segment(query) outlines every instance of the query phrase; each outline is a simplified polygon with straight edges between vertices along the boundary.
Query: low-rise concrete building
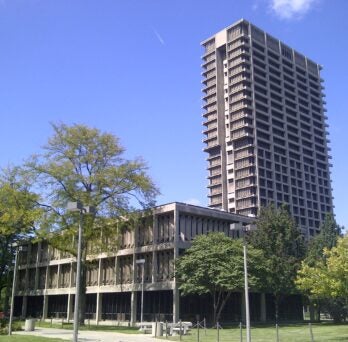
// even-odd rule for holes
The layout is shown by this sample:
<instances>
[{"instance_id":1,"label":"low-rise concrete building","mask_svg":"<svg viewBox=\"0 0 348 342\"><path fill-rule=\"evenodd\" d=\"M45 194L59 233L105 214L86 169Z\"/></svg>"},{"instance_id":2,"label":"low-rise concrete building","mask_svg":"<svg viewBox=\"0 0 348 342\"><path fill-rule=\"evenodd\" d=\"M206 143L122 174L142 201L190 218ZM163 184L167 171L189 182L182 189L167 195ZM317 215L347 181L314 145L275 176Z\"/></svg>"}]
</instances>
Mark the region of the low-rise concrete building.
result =
<instances>
[{"instance_id":1,"label":"low-rise concrete building","mask_svg":"<svg viewBox=\"0 0 348 342\"><path fill-rule=\"evenodd\" d=\"M86 279L86 318L94 322L129 322L133 324L140 320L142 277L142 266L135 262L140 259L145 259L144 268L144 321L152 321L156 319L174 321L181 319L193 319L197 313L207 318L211 312L209 299L200 300L194 296L180 298L177 281L174 276L174 261L191 243L195 236L212 232L223 232L232 238L239 237L240 231L230 231L230 225L234 223L250 224L254 219L218 210L200 207L177 202L158 206L152 209L152 213L134 227L123 230L119 239L119 249L115 252L102 253L89 258ZM67 253L57 250L44 241L28 245L27 251L19 252L18 277L15 300L15 316L29 317L54 318L73 320L76 271L76 259ZM231 299L225 318L229 320L240 320L243 315L243 299L241 293L236 293ZM266 320L266 296L262 294L251 294L251 305L255 307L255 319Z\"/></svg>"}]
</instances>

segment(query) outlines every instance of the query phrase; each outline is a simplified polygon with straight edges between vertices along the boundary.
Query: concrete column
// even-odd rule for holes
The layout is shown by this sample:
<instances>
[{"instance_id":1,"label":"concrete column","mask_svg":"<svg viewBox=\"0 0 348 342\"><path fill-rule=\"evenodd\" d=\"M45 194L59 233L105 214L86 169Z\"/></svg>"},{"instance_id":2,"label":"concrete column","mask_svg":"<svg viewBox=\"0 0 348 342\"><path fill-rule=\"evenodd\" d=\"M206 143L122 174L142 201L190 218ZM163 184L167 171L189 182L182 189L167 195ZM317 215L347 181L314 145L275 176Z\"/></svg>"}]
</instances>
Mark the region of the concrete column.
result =
<instances>
[{"instance_id":1,"label":"concrete column","mask_svg":"<svg viewBox=\"0 0 348 342\"><path fill-rule=\"evenodd\" d=\"M69 280L69 291L68 295L67 312L67 317L68 323L72 318L73 320L73 309L72 311L73 306L73 302L74 298L72 293L71 293L73 277L73 264L71 261L70 265Z\"/></svg>"},{"instance_id":2,"label":"concrete column","mask_svg":"<svg viewBox=\"0 0 348 342\"><path fill-rule=\"evenodd\" d=\"M119 282L120 283L121 278L120 273L119 260L119 256L116 256L115 259L115 284L116 286Z\"/></svg>"},{"instance_id":3,"label":"concrete column","mask_svg":"<svg viewBox=\"0 0 348 342\"><path fill-rule=\"evenodd\" d=\"M137 291L132 291L131 296L131 322L130 322L132 326L135 325L136 321L137 311Z\"/></svg>"},{"instance_id":4,"label":"concrete column","mask_svg":"<svg viewBox=\"0 0 348 342\"><path fill-rule=\"evenodd\" d=\"M260 296L260 310L261 310L260 314L260 318L261 322L266 322L267 318L266 303L266 295L265 293L261 293Z\"/></svg>"},{"instance_id":5,"label":"concrete column","mask_svg":"<svg viewBox=\"0 0 348 342\"><path fill-rule=\"evenodd\" d=\"M153 250L152 255L152 283L155 283L157 280L157 254L155 250Z\"/></svg>"},{"instance_id":6,"label":"concrete column","mask_svg":"<svg viewBox=\"0 0 348 342\"><path fill-rule=\"evenodd\" d=\"M49 265L48 267L47 265L46 270L45 286L44 293L43 310L42 314L42 318L45 319L47 318L48 312L48 295L46 293L47 288L48 290L49 278L50 274L49 269Z\"/></svg>"},{"instance_id":7,"label":"concrete column","mask_svg":"<svg viewBox=\"0 0 348 342\"><path fill-rule=\"evenodd\" d=\"M102 270L103 264L103 259L101 258L99 258L98 263L98 286L99 288L102 284L103 268Z\"/></svg>"},{"instance_id":8,"label":"concrete column","mask_svg":"<svg viewBox=\"0 0 348 342\"><path fill-rule=\"evenodd\" d=\"M100 320L101 320L102 310L102 293L98 292L96 295L96 322L97 326Z\"/></svg>"},{"instance_id":9,"label":"concrete column","mask_svg":"<svg viewBox=\"0 0 348 342\"><path fill-rule=\"evenodd\" d=\"M57 288L60 288L60 284L61 282L60 278L61 270L61 264L58 264L57 279Z\"/></svg>"},{"instance_id":10,"label":"concrete column","mask_svg":"<svg viewBox=\"0 0 348 342\"><path fill-rule=\"evenodd\" d=\"M39 279L39 263L41 259L41 251L42 247L41 246L41 242L38 242L37 244L38 246L36 262L35 274L35 278L34 289L36 290L38 289Z\"/></svg>"},{"instance_id":11,"label":"concrete column","mask_svg":"<svg viewBox=\"0 0 348 342\"><path fill-rule=\"evenodd\" d=\"M180 298L179 291L176 285L175 288L173 290L173 323L177 323L179 321L180 317Z\"/></svg>"},{"instance_id":12,"label":"concrete column","mask_svg":"<svg viewBox=\"0 0 348 342\"><path fill-rule=\"evenodd\" d=\"M73 301L74 299L73 294L69 293L68 295L67 310L67 317L68 323L72 318L73 320Z\"/></svg>"},{"instance_id":13,"label":"concrete column","mask_svg":"<svg viewBox=\"0 0 348 342\"><path fill-rule=\"evenodd\" d=\"M241 304L241 318L243 322L246 322L246 318L245 303L245 295L244 290L241 294L241 299L242 297Z\"/></svg>"},{"instance_id":14,"label":"concrete column","mask_svg":"<svg viewBox=\"0 0 348 342\"><path fill-rule=\"evenodd\" d=\"M48 295L45 294L44 297L43 304L43 308L42 317L43 319L47 319L48 313Z\"/></svg>"},{"instance_id":15,"label":"concrete column","mask_svg":"<svg viewBox=\"0 0 348 342\"><path fill-rule=\"evenodd\" d=\"M29 290L29 268L31 252L32 248L32 244L30 243L29 242L28 249L26 264L25 275L24 292L27 294ZM26 308L25 311L26 313ZM24 315L23 317L25 317ZM24 301L24 298L23 299ZM24 308L24 305L23 306Z\"/></svg>"},{"instance_id":16,"label":"concrete column","mask_svg":"<svg viewBox=\"0 0 348 342\"><path fill-rule=\"evenodd\" d=\"M174 276L173 283L174 281L173 298L173 323L177 323L179 321L180 317L180 305L179 307L180 300L180 296L178 288L178 285L175 277ZM178 246L179 242L179 211L177 207L177 204L175 204L174 215L174 262L179 256L179 250Z\"/></svg>"},{"instance_id":17,"label":"concrete column","mask_svg":"<svg viewBox=\"0 0 348 342\"><path fill-rule=\"evenodd\" d=\"M158 219L156 214L153 214L153 244L152 249L153 247L152 258L152 283L155 283L157 280L157 255L155 249L157 239L158 225Z\"/></svg>"},{"instance_id":18,"label":"concrete column","mask_svg":"<svg viewBox=\"0 0 348 342\"><path fill-rule=\"evenodd\" d=\"M22 311L21 316L22 320L24 318L26 318L27 312L27 296L25 296L27 295L23 296L22 307Z\"/></svg>"},{"instance_id":19,"label":"concrete column","mask_svg":"<svg viewBox=\"0 0 348 342\"><path fill-rule=\"evenodd\" d=\"M98 289L96 295L96 313L95 311L96 322L97 326L101 318L101 310L102 304L101 299L102 301L102 294L98 291L100 291L100 287L102 284L103 269L102 271L103 263L103 259L101 258L99 258L98 263L98 270L97 281Z\"/></svg>"}]
</instances>

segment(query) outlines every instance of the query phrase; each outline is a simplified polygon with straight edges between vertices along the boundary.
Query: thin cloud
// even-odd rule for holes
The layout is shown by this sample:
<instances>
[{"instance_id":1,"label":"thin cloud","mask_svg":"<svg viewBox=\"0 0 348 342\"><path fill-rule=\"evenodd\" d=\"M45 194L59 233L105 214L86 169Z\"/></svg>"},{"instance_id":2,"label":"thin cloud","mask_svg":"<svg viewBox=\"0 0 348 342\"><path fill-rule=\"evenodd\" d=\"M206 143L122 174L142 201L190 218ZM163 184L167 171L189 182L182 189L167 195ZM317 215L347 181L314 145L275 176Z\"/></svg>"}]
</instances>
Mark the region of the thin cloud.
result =
<instances>
[{"instance_id":1,"label":"thin cloud","mask_svg":"<svg viewBox=\"0 0 348 342\"><path fill-rule=\"evenodd\" d=\"M165 45L165 43L163 39L156 29L153 27L152 26L152 30L156 37L162 45Z\"/></svg>"},{"instance_id":2,"label":"thin cloud","mask_svg":"<svg viewBox=\"0 0 348 342\"><path fill-rule=\"evenodd\" d=\"M270 6L273 12L282 19L297 19L302 17L313 7L317 0L271 0Z\"/></svg>"}]
</instances>

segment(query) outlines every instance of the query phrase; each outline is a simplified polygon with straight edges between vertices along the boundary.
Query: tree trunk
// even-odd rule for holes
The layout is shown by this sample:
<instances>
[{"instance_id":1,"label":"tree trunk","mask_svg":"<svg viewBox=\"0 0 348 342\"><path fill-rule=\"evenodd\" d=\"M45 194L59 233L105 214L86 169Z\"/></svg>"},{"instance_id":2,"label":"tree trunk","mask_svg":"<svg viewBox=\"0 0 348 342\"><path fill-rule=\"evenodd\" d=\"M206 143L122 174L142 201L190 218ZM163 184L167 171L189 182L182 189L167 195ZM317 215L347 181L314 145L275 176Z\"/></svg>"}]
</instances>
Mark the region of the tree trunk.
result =
<instances>
[{"instance_id":1,"label":"tree trunk","mask_svg":"<svg viewBox=\"0 0 348 342\"><path fill-rule=\"evenodd\" d=\"M275 295L275 318L276 324L278 324L279 318L279 296L277 295Z\"/></svg>"},{"instance_id":2,"label":"tree trunk","mask_svg":"<svg viewBox=\"0 0 348 342\"><path fill-rule=\"evenodd\" d=\"M221 315L221 313L227 302L227 301L229 298L231 294L231 292L228 292L223 299L218 309L218 311L216 317L216 324L219 320Z\"/></svg>"},{"instance_id":3,"label":"tree trunk","mask_svg":"<svg viewBox=\"0 0 348 342\"><path fill-rule=\"evenodd\" d=\"M214 325L215 325L217 321L216 322L217 314L217 304L216 293L214 293L213 296L213 319Z\"/></svg>"},{"instance_id":4,"label":"tree trunk","mask_svg":"<svg viewBox=\"0 0 348 342\"><path fill-rule=\"evenodd\" d=\"M315 320L315 310L314 305L312 300L310 300L309 305L309 312L310 318L309 316L310 322L314 322Z\"/></svg>"}]
</instances>

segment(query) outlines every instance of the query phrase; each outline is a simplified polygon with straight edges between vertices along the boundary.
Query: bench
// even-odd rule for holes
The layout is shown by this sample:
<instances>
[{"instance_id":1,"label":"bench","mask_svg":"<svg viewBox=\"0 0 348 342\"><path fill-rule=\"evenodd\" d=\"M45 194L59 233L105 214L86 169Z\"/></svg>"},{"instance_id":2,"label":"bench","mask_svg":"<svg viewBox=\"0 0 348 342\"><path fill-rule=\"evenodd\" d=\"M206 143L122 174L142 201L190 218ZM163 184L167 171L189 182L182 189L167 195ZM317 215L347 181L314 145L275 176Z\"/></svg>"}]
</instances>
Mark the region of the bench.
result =
<instances>
[{"instance_id":1,"label":"bench","mask_svg":"<svg viewBox=\"0 0 348 342\"><path fill-rule=\"evenodd\" d=\"M145 332L143 333L146 334L148 333L151 334L152 332L152 323L143 323L139 325L139 331Z\"/></svg>"},{"instance_id":2,"label":"bench","mask_svg":"<svg viewBox=\"0 0 348 342\"><path fill-rule=\"evenodd\" d=\"M168 324L169 330L169 334L172 335L176 335L178 334L185 335L189 332L192 327L192 323L190 322L181 322L181 326L180 328L180 323L173 324L173 323Z\"/></svg>"}]
</instances>

